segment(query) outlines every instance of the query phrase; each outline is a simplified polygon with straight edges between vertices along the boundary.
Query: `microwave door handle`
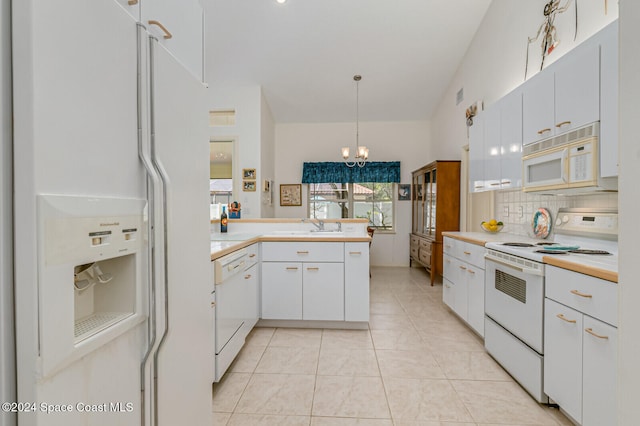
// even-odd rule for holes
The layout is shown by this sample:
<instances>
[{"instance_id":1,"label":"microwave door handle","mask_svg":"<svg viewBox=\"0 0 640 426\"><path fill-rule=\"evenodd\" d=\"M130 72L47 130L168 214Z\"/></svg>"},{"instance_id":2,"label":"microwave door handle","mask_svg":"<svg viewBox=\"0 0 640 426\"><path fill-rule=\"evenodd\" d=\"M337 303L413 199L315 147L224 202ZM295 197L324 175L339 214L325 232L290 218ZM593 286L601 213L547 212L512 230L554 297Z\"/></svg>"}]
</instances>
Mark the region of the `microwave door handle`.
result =
<instances>
[{"instance_id":1,"label":"microwave door handle","mask_svg":"<svg viewBox=\"0 0 640 426\"><path fill-rule=\"evenodd\" d=\"M561 163L562 175L562 179L564 183L568 183L569 169L569 150L570 149L566 148L562 151Z\"/></svg>"}]
</instances>

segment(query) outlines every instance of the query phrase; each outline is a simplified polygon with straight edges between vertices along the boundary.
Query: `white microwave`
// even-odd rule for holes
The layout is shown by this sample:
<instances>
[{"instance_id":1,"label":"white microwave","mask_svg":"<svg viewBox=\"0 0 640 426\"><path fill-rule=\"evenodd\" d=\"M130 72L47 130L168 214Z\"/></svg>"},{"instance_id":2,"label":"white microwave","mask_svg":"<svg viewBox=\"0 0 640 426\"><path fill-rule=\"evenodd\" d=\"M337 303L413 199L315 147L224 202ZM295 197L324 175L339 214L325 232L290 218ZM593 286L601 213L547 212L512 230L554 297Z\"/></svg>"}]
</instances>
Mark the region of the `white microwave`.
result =
<instances>
[{"instance_id":1,"label":"white microwave","mask_svg":"<svg viewBox=\"0 0 640 426\"><path fill-rule=\"evenodd\" d=\"M591 124L554 137L524 146L522 159L523 169L523 191L528 192L568 193L594 190L617 190L617 179L600 179L599 172L599 148L598 144L599 128L599 122Z\"/></svg>"}]
</instances>

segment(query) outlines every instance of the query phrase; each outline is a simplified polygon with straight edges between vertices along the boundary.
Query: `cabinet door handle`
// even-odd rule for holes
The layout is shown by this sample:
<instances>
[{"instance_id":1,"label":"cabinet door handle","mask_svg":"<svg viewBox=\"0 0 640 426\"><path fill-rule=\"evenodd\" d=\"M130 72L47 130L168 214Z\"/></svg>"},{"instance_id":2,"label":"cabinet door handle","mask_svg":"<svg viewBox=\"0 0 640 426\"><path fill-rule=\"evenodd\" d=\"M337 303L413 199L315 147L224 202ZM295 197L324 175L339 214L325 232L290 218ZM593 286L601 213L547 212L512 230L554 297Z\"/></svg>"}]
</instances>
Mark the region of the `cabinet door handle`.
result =
<instances>
[{"instance_id":1,"label":"cabinet door handle","mask_svg":"<svg viewBox=\"0 0 640 426\"><path fill-rule=\"evenodd\" d=\"M247 275L243 278L248 279L249 279L253 276L250 274Z\"/></svg>"},{"instance_id":2,"label":"cabinet door handle","mask_svg":"<svg viewBox=\"0 0 640 426\"><path fill-rule=\"evenodd\" d=\"M559 128L565 125L570 124L571 124L571 121L564 121L562 122L561 122L555 125L558 129Z\"/></svg>"},{"instance_id":3,"label":"cabinet door handle","mask_svg":"<svg viewBox=\"0 0 640 426\"><path fill-rule=\"evenodd\" d=\"M172 37L172 35L165 26L158 21L156 20L150 20L148 21L149 25L155 25L157 26L165 33L163 37L165 38L163 39L171 39Z\"/></svg>"},{"instance_id":4,"label":"cabinet door handle","mask_svg":"<svg viewBox=\"0 0 640 426\"><path fill-rule=\"evenodd\" d=\"M568 319L562 314L557 314L556 317L566 322L570 323L574 323L578 322L576 320L572 320Z\"/></svg>"},{"instance_id":5,"label":"cabinet door handle","mask_svg":"<svg viewBox=\"0 0 640 426\"><path fill-rule=\"evenodd\" d=\"M582 293L580 291L576 290L571 290L570 293L571 293L578 296L586 298L590 298L594 297L590 294Z\"/></svg>"},{"instance_id":6,"label":"cabinet door handle","mask_svg":"<svg viewBox=\"0 0 640 426\"><path fill-rule=\"evenodd\" d=\"M551 128L544 128L546 129L542 129L537 132L540 135L544 134L544 133L552 131L551 130Z\"/></svg>"},{"instance_id":7,"label":"cabinet door handle","mask_svg":"<svg viewBox=\"0 0 640 426\"><path fill-rule=\"evenodd\" d=\"M315 271L319 270L319 267L307 267L307 270L310 271Z\"/></svg>"},{"instance_id":8,"label":"cabinet door handle","mask_svg":"<svg viewBox=\"0 0 640 426\"><path fill-rule=\"evenodd\" d=\"M350 255L359 255L363 254L359 251L355 252L349 252Z\"/></svg>"},{"instance_id":9,"label":"cabinet door handle","mask_svg":"<svg viewBox=\"0 0 640 426\"><path fill-rule=\"evenodd\" d=\"M591 329L593 328L586 328L585 331L586 332L598 338L603 339L608 339L608 336L606 336L600 335L596 333Z\"/></svg>"},{"instance_id":10,"label":"cabinet door handle","mask_svg":"<svg viewBox=\"0 0 640 426\"><path fill-rule=\"evenodd\" d=\"M297 254L307 254L310 252L308 251L297 251Z\"/></svg>"},{"instance_id":11,"label":"cabinet door handle","mask_svg":"<svg viewBox=\"0 0 640 426\"><path fill-rule=\"evenodd\" d=\"M286 270L298 270L298 267L286 267Z\"/></svg>"},{"instance_id":12,"label":"cabinet door handle","mask_svg":"<svg viewBox=\"0 0 640 426\"><path fill-rule=\"evenodd\" d=\"M138 2L138 0L128 0L128 5L133 6L131 5L136 5Z\"/></svg>"}]
</instances>

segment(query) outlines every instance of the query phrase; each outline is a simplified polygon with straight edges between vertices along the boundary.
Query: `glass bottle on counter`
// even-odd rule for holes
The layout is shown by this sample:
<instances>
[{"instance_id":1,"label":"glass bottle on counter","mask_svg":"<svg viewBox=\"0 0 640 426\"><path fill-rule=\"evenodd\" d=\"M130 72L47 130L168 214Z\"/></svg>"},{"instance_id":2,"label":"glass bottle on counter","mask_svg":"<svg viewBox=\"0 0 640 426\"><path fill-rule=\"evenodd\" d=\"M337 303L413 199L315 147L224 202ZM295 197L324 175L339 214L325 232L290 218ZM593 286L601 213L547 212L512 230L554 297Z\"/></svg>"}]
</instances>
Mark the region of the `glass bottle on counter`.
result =
<instances>
[{"instance_id":1,"label":"glass bottle on counter","mask_svg":"<svg viewBox=\"0 0 640 426\"><path fill-rule=\"evenodd\" d=\"M226 212L226 206L222 206L222 213L220 217L220 232L222 233L226 233L227 231L227 226L228 220Z\"/></svg>"}]
</instances>

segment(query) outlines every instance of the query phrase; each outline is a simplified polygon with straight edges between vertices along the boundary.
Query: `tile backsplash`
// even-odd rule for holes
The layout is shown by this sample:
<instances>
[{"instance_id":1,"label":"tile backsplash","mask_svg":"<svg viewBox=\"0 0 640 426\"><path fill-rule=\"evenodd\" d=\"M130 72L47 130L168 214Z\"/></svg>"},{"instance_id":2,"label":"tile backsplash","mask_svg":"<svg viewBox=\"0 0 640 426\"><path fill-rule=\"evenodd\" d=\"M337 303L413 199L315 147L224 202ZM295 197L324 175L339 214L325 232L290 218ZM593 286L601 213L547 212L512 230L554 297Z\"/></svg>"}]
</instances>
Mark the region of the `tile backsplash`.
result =
<instances>
[{"instance_id":1,"label":"tile backsplash","mask_svg":"<svg viewBox=\"0 0 640 426\"><path fill-rule=\"evenodd\" d=\"M504 222L504 231L520 235L531 235L531 223L534 212L541 207L548 208L554 221L559 208L563 207L574 208L618 208L618 192L601 192L585 195L559 196L553 195L542 195L525 193L520 190L512 191L495 191L495 213L496 219Z\"/></svg>"}]
</instances>

